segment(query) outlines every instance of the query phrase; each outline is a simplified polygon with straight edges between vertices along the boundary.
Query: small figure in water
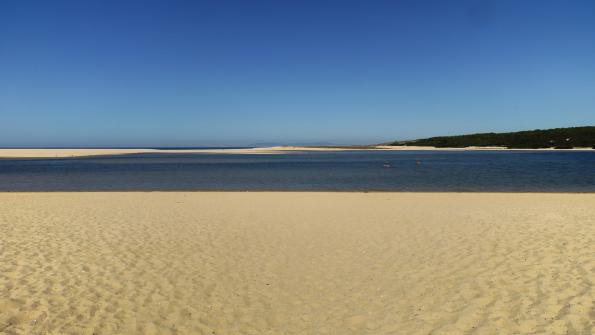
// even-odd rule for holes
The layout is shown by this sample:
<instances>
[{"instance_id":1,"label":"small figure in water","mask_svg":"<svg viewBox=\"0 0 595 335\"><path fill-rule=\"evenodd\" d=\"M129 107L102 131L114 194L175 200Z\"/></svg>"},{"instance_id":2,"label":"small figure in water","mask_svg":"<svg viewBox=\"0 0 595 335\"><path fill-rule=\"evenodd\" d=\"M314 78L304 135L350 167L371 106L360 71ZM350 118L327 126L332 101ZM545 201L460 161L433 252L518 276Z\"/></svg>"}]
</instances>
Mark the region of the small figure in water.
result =
<instances>
[{"instance_id":1,"label":"small figure in water","mask_svg":"<svg viewBox=\"0 0 595 335\"><path fill-rule=\"evenodd\" d=\"M416 165L421 165L421 161L417 160L419 161L416 161Z\"/></svg>"},{"instance_id":2,"label":"small figure in water","mask_svg":"<svg viewBox=\"0 0 595 335\"><path fill-rule=\"evenodd\" d=\"M384 168L391 168L391 166L389 162L384 162L383 165Z\"/></svg>"}]
</instances>

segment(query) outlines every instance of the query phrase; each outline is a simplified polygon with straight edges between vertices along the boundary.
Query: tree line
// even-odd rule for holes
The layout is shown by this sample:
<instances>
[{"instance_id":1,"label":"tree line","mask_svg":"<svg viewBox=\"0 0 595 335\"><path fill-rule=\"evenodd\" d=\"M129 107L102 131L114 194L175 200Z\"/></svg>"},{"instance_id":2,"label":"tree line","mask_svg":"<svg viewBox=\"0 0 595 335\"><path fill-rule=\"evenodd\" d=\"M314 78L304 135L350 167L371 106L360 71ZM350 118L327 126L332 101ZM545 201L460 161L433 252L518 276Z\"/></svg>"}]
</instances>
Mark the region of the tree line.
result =
<instances>
[{"instance_id":1,"label":"tree line","mask_svg":"<svg viewBox=\"0 0 595 335\"><path fill-rule=\"evenodd\" d=\"M494 146L512 148L520 148L529 149L548 148L567 149L579 147L584 147L595 148L595 126L587 126L583 127L575 127L548 129L544 130L540 129L525 131L502 133L482 133L453 136L443 136L420 139L409 141L397 141L390 144L393 145L448 147L459 148L473 146Z\"/></svg>"}]
</instances>

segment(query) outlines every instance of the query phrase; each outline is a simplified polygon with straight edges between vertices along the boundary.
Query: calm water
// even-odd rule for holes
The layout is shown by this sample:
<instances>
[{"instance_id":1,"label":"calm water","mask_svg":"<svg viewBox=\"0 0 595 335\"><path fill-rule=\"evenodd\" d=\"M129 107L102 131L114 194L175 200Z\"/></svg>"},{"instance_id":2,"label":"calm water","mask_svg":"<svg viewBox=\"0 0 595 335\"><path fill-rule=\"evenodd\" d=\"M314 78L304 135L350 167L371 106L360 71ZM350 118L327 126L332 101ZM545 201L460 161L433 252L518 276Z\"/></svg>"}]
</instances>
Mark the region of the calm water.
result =
<instances>
[{"instance_id":1,"label":"calm water","mask_svg":"<svg viewBox=\"0 0 595 335\"><path fill-rule=\"evenodd\" d=\"M595 192L595 152L512 152L491 151L471 152L413 151L405 152L351 151L327 153L297 153L277 155L157 154L151 154L69 159L0 159L0 191L76 191L125 190L327 190L351 191L372 190L399 191L516 191L545 192ZM384 167L386 162L390 167Z\"/></svg>"}]
</instances>

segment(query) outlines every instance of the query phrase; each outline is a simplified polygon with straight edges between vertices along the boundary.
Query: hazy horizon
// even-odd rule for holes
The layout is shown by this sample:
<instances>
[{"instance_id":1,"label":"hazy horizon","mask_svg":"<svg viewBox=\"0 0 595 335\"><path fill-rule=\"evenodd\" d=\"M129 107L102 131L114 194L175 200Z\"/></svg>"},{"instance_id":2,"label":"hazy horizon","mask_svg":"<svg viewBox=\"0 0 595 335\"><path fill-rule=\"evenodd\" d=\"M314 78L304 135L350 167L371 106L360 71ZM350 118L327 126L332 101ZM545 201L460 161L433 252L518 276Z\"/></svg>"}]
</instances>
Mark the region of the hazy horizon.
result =
<instances>
[{"instance_id":1,"label":"hazy horizon","mask_svg":"<svg viewBox=\"0 0 595 335\"><path fill-rule=\"evenodd\" d=\"M410 140L421 139L422 137L417 138L396 138L384 141L372 142L334 142L314 141L310 142L296 141L274 142L264 142L238 143L227 145L220 145L216 144L212 145L160 145L158 142L153 145L77 145L76 143L67 145L47 145L43 146L37 145L28 146L24 145L6 146L0 146L0 150L2 148L8 149L13 148L17 149L22 147L23 149L30 148L64 149L69 148L123 148L127 149L142 148L228 148L243 148L262 147L285 146L324 146L375 145L398 141L406 141ZM425 137L460 135L468 135L476 133L459 133L455 134L438 134ZM520 131L535 130L539 128L534 128L530 129L521 129L512 131ZM569 127L581 127L579 125Z\"/></svg>"},{"instance_id":2,"label":"hazy horizon","mask_svg":"<svg viewBox=\"0 0 595 335\"><path fill-rule=\"evenodd\" d=\"M331 145L370 144L444 135L595 125L595 1L377 1L313 1L291 2L265 1L144 1L57 1L50 2L2 1L0 9L0 147L181 147L250 146L281 144Z\"/></svg>"}]
</instances>

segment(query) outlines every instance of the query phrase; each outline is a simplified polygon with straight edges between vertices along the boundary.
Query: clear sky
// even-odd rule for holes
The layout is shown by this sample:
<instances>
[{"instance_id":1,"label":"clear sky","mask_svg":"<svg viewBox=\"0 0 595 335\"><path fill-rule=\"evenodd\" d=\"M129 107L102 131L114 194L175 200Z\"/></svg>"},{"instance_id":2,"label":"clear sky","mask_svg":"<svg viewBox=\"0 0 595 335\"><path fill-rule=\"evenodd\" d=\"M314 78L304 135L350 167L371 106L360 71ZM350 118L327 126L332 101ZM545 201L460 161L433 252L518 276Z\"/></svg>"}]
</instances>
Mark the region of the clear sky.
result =
<instances>
[{"instance_id":1,"label":"clear sky","mask_svg":"<svg viewBox=\"0 0 595 335\"><path fill-rule=\"evenodd\" d=\"M283 143L372 143L429 136L489 131L502 131L595 124L595 1L548 0L408 1L256 1L148 1L100 0L47 1L0 0L0 146L226 146Z\"/></svg>"}]
</instances>

